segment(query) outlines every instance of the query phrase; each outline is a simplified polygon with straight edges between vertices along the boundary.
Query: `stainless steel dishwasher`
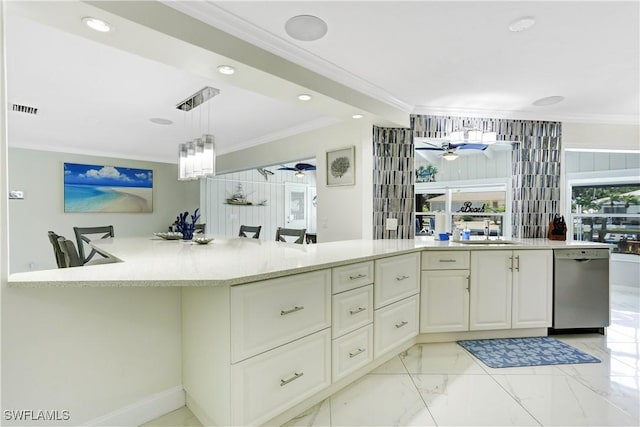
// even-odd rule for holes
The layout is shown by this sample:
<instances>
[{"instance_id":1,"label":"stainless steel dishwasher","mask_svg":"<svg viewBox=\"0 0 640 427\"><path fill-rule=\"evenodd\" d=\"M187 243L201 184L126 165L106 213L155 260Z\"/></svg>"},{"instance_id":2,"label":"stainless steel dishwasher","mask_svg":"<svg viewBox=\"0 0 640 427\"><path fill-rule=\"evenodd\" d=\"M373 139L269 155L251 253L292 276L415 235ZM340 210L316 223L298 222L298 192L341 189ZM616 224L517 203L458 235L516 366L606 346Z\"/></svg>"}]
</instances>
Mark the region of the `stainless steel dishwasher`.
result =
<instances>
[{"instance_id":1,"label":"stainless steel dishwasher","mask_svg":"<svg viewBox=\"0 0 640 427\"><path fill-rule=\"evenodd\" d=\"M554 285L553 308L553 329L549 332L556 332L572 330L595 330L604 334L604 328L610 324L609 301L609 249L556 249L554 253Z\"/></svg>"}]
</instances>

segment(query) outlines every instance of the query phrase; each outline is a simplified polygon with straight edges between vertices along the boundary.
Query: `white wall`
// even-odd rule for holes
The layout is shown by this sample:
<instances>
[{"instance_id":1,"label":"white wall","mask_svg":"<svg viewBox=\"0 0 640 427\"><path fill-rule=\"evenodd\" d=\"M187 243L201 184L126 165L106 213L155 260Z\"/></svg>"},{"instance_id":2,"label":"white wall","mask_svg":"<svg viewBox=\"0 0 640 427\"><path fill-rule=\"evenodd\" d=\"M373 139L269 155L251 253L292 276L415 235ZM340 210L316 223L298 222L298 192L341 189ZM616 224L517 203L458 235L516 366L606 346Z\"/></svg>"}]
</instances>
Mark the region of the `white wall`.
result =
<instances>
[{"instance_id":1,"label":"white wall","mask_svg":"<svg viewBox=\"0 0 640 427\"><path fill-rule=\"evenodd\" d=\"M640 150L640 125L609 124L587 123L580 123L562 122L562 148L585 148L605 150Z\"/></svg>"},{"instance_id":2,"label":"white wall","mask_svg":"<svg viewBox=\"0 0 640 427\"><path fill-rule=\"evenodd\" d=\"M315 171L307 171L304 178L295 177L294 172L278 170L280 164L266 168L274 173L266 181L256 169L216 176L207 180L206 203L201 203L206 209L206 219L201 221L207 224L206 233L211 234L237 236L241 224L253 226L262 225L260 238L264 240L274 240L276 227L285 227L285 183L303 184L309 190L316 187ZM238 184L241 184L248 200L254 203L249 206L231 205L226 203L226 199L235 192ZM306 225L307 232L315 232L316 226L315 221ZM309 218L312 211L309 202L305 208ZM262 206L256 204L266 199L266 205Z\"/></svg>"},{"instance_id":3,"label":"white wall","mask_svg":"<svg viewBox=\"0 0 640 427\"><path fill-rule=\"evenodd\" d=\"M316 167L318 204L317 209L317 228L318 242L368 238L372 238L373 177L372 126L370 122L363 119L346 122L275 141L270 143L222 155L218 158L217 169L219 174L238 171L303 159L316 157ZM356 183L352 186L330 187L326 186L326 150L345 148L349 146L355 146L356 167Z\"/></svg>"},{"instance_id":4,"label":"white wall","mask_svg":"<svg viewBox=\"0 0 640 427\"><path fill-rule=\"evenodd\" d=\"M180 407L181 385L181 303L179 289L128 288L40 289L19 289L6 287L6 270L2 270L2 410L69 410L71 419L58 425L80 425L142 402L168 390L179 398L172 401ZM9 209L10 263L14 271L23 271L31 260L39 267L55 268L55 260L45 232L50 229L72 238L72 225L114 224L116 236L138 235L151 236L151 232L165 230L179 211L198 206L198 182L178 183L176 165L17 149L9 149L9 180L11 188L25 191L25 200L11 200ZM63 209L63 165L64 161L154 169L154 212L147 214L64 214ZM174 408L160 405L160 413L149 412L147 404L136 409L142 412L142 418L133 418L140 423L146 416L157 416ZM117 418L107 418L106 423L118 423L132 414L131 410ZM2 252L4 265L7 254ZM41 421L30 424L44 425ZM3 425L13 424L3 420Z\"/></svg>"}]
</instances>

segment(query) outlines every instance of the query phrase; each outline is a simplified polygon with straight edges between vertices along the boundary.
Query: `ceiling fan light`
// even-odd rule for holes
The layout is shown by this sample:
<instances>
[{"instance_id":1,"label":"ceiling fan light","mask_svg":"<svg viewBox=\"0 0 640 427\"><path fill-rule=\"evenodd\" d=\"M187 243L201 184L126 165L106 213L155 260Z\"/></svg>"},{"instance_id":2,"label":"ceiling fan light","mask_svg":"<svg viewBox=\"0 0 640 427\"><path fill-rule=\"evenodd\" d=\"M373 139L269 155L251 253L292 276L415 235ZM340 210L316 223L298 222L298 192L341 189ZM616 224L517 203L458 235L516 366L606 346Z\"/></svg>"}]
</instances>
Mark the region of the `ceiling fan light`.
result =
<instances>
[{"instance_id":1,"label":"ceiling fan light","mask_svg":"<svg viewBox=\"0 0 640 427\"><path fill-rule=\"evenodd\" d=\"M452 151L447 151L441 156L446 160L451 161L457 159L458 157L458 155Z\"/></svg>"},{"instance_id":2,"label":"ceiling fan light","mask_svg":"<svg viewBox=\"0 0 640 427\"><path fill-rule=\"evenodd\" d=\"M305 176L305 175L304 171L300 170L298 170L297 172L296 170L295 176L298 178L304 178Z\"/></svg>"}]
</instances>

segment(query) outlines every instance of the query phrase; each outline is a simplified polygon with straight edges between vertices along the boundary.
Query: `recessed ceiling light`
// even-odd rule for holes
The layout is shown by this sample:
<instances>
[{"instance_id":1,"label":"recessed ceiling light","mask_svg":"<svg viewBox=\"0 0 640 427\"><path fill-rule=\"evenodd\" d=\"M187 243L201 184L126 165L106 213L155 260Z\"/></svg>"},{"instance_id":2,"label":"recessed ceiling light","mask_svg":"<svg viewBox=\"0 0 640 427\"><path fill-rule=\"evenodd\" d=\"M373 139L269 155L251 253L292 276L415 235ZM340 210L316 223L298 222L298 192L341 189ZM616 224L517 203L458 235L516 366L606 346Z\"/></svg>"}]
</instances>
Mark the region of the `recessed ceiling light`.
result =
<instances>
[{"instance_id":1,"label":"recessed ceiling light","mask_svg":"<svg viewBox=\"0 0 640 427\"><path fill-rule=\"evenodd\" d=\"M512 32L521 32L529 29L534 26L535 22L536 22L534 17L528 16L530 17L523 17L516 20L511 23L508 28Z\"/></svg>"},{"instance_id":2,"label":"recessed ceiling light","mask_svg":"<svg viewBox=\"0 0 640 427\"><path fill-rule=\"evenodd\" d=\"M225 65L220 65L222 66L218 66L217 69L221 74L227 75L231 75L235 73L235 69L233 66Z\"/></svg>"},{"instance_id":3,"label":"recessed ceiling light","mask_svg":"<svg viewBox=\"0 0 640 427\"><path fill-rule=\"evenodd\" d=\"M311 95L305 94L301 94L297 96L300 101L308 101L312 99Z\"/></svg>"},{"instance_id":4,"label":"recessed ceiling light","mask_svg":"<svg viewBox=\"0 0 640 427\"><path fill-rule=\"evenodd\" d=\"M355 119L360 119L364 117L364 115L360 114L356 114L352 115L352 118Z\"/></svg>"},{"instance_id":5,"label":"recessed ceiling light","mask_svg":"<svg viewBox=\"0 0 640 427\"><path fill-rule=\"evenodd\" d=\"M288 35L294 39L301 41L315 41L325 36L327 32L327 25L325 21L313 15L300 15L290 18L285 24L285 30Z\"/></svg>"},{"instance_id":6,"label":"recessed ceiling light","mask_svg":"<svg viewBox=\"0 0 640 427\"><path fill-rule=\"evenodd\" d=\"M169 120L170 119L158 118L150 118L149 120L153 123L161 125L169 125L173 124L173 121Z\"/></svg>"},{"instance_id":7,"label":"recessed ceiling light","mask_svg":"<svg viewBox=\"0 0 640 427\"><path fill-rule=\"evenodd\" d=\"M564 96L551 96L543 98L537 100L532 103L532 105L537 106L546 106L556 104L564 100Z\"/></svg>"},{"instance_id":8,"label":"recessed ceiling light","mask_svg":"<svg viewBox=\"0 0 640 427\"><path fill-rule=\"evenodd\" d=\"M90 28L96 31L101 32L108 32L112 29L109 23L103 20L97 18L91 17L83 17L82 22Z\"/></svg>"}]
</instances>

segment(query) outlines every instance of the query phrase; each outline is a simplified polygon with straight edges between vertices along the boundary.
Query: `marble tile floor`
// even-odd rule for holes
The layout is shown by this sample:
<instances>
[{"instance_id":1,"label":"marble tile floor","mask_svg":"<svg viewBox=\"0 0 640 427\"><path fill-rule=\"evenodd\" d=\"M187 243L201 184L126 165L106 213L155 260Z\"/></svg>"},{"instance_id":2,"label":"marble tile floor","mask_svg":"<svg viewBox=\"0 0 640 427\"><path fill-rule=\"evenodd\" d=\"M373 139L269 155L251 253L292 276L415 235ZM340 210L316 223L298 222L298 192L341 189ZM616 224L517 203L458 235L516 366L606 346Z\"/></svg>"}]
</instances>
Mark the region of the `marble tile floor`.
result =
<instances>
[{"instance_id":1,"label":"marble tile floor","mask_svg":"<svg viewBox=\"0 0 640 427\"><path fill-rule=\"evenodd\" d=\"M491 369L455 343L429 344L416 345L287 423L285 427L304 426L576 426L640 426L640 293L635 289L613 286L612 291L612 323L605 336L594 334L576 334L555 337L600 359L603 363ZM187 408L182 408L143 426L200 426L198 422Z\"/></svg>"}]
</instances>

